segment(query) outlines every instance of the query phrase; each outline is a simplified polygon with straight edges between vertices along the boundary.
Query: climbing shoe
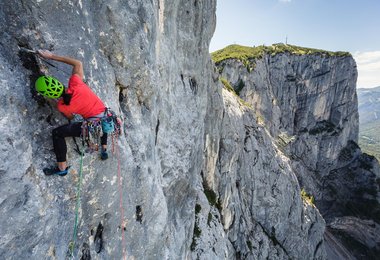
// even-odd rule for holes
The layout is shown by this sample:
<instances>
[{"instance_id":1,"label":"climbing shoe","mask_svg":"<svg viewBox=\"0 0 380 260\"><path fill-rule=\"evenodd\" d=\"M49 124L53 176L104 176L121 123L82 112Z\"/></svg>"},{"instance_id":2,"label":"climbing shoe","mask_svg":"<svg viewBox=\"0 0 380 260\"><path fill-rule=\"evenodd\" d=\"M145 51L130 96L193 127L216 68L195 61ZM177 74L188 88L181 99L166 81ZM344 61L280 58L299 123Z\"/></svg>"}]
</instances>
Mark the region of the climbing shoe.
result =
<instances>
[{"instance_id":1,"label":"climbing shoe","mask_svg":"<svg viewBox=\"0 0 380 260\"><path fill-rule=\"evenodd\" d=\"M101 156L101 160L105 160L108 159L108 154L106 149L102 149L101 151L100 158Z\"/></svg>"},{"instance_id":2,"label":"climbing shoe","mask_svg":"<svg viewBox=\"0 0 380 260\"><path fill-rule=\"evenodd\" d=\"M66 169L62 171L57 167L56 166L54 167L48 168L44 168L43 170L44 174L48 176L51 175L56 175L54 174L61 176L65 176L67 174L70 167L66 167Z\"/></svg>"}]
</instances>

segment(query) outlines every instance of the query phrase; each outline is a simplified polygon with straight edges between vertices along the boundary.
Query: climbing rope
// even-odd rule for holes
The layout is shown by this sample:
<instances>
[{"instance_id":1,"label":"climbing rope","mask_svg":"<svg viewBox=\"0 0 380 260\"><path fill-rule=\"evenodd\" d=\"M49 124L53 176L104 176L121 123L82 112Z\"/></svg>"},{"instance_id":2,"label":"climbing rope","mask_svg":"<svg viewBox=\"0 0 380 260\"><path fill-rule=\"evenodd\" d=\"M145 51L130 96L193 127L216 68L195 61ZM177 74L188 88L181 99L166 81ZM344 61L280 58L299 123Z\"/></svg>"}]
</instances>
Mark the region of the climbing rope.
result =
<instances>
[{"instance_id":1,"label":"climbing rope","mask_svg":"<svg viewBox=\"0 0 380 260\"><path fill-rule=\"evenodd\" d=\"M80 162L79 181L78 181L76 197L76 201L75 218L74 227L72 240L69 245L69 250L71 258L75 257L74 256L75 245L77 238L78 223L79 213L79 208L81 200L81 188L83 176L82 169L83 171L83 153L82 151Z\"/></svg>"}]
</instances>

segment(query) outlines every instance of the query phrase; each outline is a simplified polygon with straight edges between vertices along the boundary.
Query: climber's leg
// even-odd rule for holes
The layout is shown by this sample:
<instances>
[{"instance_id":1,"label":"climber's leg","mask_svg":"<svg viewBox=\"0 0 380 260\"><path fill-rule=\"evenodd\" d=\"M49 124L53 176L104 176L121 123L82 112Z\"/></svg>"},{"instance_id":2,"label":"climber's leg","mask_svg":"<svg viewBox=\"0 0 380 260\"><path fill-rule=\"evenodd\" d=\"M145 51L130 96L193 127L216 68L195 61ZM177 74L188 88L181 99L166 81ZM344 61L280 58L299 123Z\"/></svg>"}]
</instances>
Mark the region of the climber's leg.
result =
<instances>
[{"instance_id":1,"label":"climber's leg","mask_svg":"<svg viewBox=\"0 0 380 260\"><path fill-rule=\"evenodd\" d=\"M68 170L66 159L67 147L65 140L65 137L79 137L81 134L81 128L82 122L76 122L61 126L56 128L52 130L53 143L54 151L56 156L57 162L57 167L47 168L44 169L44 173L47 175L57 174L60 175L66 175Z\"/></svg>"}]
</instances>

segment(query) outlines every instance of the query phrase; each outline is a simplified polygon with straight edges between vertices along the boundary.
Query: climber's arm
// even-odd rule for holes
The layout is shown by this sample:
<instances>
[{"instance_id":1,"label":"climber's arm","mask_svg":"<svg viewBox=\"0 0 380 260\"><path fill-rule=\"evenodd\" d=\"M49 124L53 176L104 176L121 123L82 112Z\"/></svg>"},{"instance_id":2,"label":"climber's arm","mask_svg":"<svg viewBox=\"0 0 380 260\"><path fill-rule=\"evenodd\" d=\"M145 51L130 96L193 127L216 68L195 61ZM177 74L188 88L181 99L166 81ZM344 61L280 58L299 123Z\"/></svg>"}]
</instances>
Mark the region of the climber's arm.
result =
<instances>
[{"instance_id":1,"label":"climber's arm","mask_svg":"<svg viewBox=\"0 0 380 260\"><path fill-rule=\"evenodd\" d=\"M74 75L75 74L77 75L83 80L84 75L82 62L76 59L70 57L62 56L57 55L50 52L51 51L43 50L39 50L38 53L40 55L44 58L46 59L50 59L65 63L73 66L72 74Z\"/></svg>"}]
</instances>

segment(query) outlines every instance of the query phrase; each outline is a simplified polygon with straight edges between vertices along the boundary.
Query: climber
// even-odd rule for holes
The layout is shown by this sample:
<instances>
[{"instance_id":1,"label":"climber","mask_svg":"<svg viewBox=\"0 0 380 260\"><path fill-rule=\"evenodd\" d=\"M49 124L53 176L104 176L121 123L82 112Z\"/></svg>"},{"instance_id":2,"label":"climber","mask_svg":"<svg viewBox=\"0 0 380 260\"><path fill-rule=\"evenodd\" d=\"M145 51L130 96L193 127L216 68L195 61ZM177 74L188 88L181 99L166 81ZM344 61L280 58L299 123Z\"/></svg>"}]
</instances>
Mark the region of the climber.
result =
<instances>
[{"instance_id":1,"label":"climber","mask_svg":"<svg viewBox=\"0 0 380 260\"><path fill-rule=\"evenodd\" d=\"M105 115L106 108L101 100L83 81L83 67L81 61L68 57L56 55L46 50L38 50L37 53L43 58L65 63L73 67L71 76L66 91L62 84L55 78L48 76L42 76L38 78L35 84L37 92L48 98L58 99L57 104L57 109L69 120L73 119L75 114L80 115L87 121L98 120ZM56 156L57 165L50 168L43 168L44 175L51 175L56 174L62 176L67 175L69 167L66 161L67 145L66 147L65 137L77 137L81 136L82 130L82 122L69 122L69 123L53 129L52 134L54 151ZM103 133L101 137L101 159L104 160L108 159L107 146L107 133Z\"/></svg>"}]
</instances>

